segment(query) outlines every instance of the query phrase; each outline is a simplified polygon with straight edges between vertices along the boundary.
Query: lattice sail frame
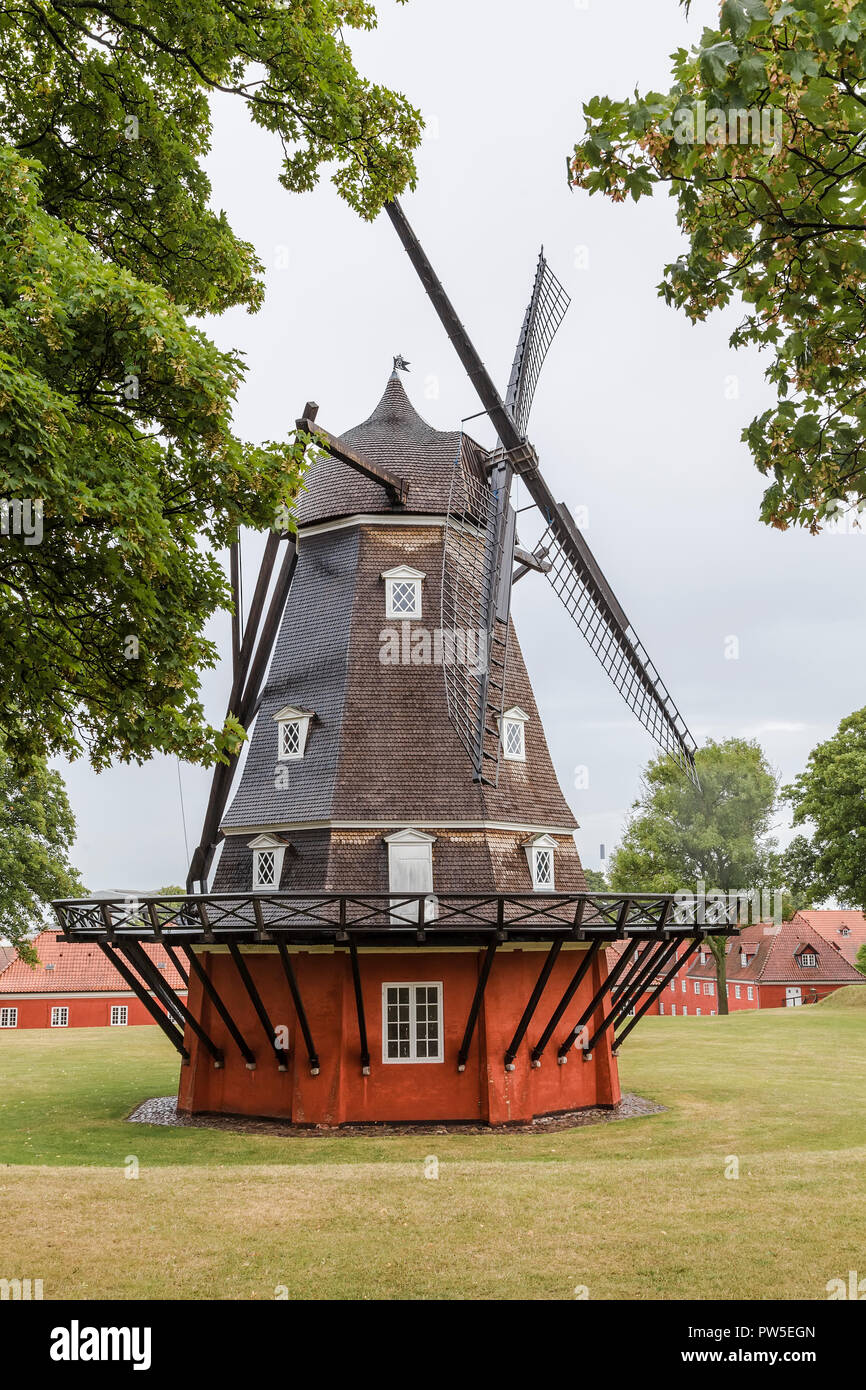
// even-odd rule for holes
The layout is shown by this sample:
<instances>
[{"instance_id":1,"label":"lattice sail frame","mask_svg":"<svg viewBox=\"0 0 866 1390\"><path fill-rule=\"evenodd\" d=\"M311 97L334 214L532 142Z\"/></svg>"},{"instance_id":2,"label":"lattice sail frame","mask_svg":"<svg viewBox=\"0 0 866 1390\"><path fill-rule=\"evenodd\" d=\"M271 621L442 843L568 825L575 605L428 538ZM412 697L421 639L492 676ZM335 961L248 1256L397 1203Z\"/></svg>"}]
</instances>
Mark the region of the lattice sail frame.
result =
<instances>
[{"instance_id":1,"label":"lattice sail frame","mask_svg":"<svg viewBox=\"0 0 866 1390\"><path fill-rule=\"evenodd\" d=\"M471 761L475 778L488 785L497 785L501 751L501 718L504 710L509 624L496 618L497 595L503 559L504 532L500 522L500 499L487 479L484 464L487 455L467 436L461 433L452 474L444 535L441 592L441 618L443 631L453 636L453 660L442 660L448 715Z\"/></svg>"},{"instance_id":2,"label":"lattice sail frame","mask_svg":"<svg viewBox=\"0 0 866 1390\"><path fill-rule=\"evenodd\" d=\"M697 782L694 758L696 744L653 663L630 624L623 626L606 611L605 599L589 572L578 570L559 539L556 529L551 524L540 542L539 553L544 552L551 567L547 573L548 580L622 698L664 752L670 755L692 781Z\"/></svg>"},{"instance_id":3,"label":"lattice sail frame","mask_svg":"<svg viewBox=\"0 0 866 1390\"><path fill-rule=\"evenodd\" d=\"M540 373L549 348L571 302L570 297L549 266L542 247L540 254L532 294L526 312L513 364L507 392L506 404L521 435L525 435L531 408Z\"/></svg>"}]
</instances>

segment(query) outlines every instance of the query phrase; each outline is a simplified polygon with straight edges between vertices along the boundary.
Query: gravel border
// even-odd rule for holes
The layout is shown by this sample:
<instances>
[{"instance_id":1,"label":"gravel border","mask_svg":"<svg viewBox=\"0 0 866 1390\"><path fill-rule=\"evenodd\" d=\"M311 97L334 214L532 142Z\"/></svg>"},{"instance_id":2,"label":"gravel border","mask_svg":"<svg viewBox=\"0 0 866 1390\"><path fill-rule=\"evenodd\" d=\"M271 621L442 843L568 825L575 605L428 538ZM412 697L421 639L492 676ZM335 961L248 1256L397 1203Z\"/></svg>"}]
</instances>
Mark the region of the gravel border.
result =
<instances>
[{"instance_id":1,"label":"gravel border","mask_svg":"<svg viewBox=\"0 0 866 1390\"><path fill-rule=\"evenodd\" d=\"M667 1108L633 1093L624 1093L620 1102L613 1107L593 1107L537 1119L528 1123L516 1123L493 1127L487 1125L467 1123L441 1124L391 1123L349 1124L340 1126L296 1125L284 1120L206 1113L191 1115L178 1113L175 1096L152 1098L139 1105L128 1117L129 1122L156 1125L221 1130L234 1133L298 1138L398 1136L436 1134L494 1134L501 1133L542 1134L642 1117L662 1112Z\"/></svg>"}]
</instances>

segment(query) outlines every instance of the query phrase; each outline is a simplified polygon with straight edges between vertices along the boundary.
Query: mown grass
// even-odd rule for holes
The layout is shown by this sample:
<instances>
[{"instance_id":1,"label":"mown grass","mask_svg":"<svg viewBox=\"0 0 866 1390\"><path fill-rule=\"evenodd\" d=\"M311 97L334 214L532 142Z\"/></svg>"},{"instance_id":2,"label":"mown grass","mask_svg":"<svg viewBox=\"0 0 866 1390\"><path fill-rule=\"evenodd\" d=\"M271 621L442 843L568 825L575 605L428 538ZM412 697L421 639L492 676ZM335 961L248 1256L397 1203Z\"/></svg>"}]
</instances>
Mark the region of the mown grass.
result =
<instances>
[{"instance_id":1,"label":"mown grass","mask_svg":"<svg viewBox=\"0 0 866 1390\"><path fill-rule=\"evenodd\" d=\"M646 1020L622 1053L622 1084L667 1106L666 1112L642 1119L557 1133L368 1137L280 1138L128 1125L123 1118L141 1099L174 1091L178 1069L168 1046L153 1028L5 1034L0 1043L0 1276L43 1277L46 1297L272 1298L280 1286L293 1298L573 1298L575 1286L587 1286L591 1298L826 1298L826 1281L855 1269L866 1271L866 1009L813 1007L715 1018ZM424 1160L433 1153L439 1160L438 1180L424 1178ZM138 1180L124 1176L128 1156L138 1160Z\"/></svg>"}]
</instances>

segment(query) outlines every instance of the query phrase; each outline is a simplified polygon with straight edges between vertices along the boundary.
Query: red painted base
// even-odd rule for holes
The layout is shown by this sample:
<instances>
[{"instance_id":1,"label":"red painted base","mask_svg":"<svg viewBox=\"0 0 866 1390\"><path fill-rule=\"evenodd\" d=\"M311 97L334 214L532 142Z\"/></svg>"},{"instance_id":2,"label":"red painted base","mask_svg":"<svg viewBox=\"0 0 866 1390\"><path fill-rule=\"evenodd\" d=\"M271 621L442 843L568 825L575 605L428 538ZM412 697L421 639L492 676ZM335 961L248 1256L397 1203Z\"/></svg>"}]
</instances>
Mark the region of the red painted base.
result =
<instances>
[{"instance_id":1,"label":"red painted base","mask_svg":"<svg viewBox=\"0 0 866 1390\"><path fill-rule=\"evenodd\" d=\"M616 1104L621 1097L609 1030L588 1061L579 1049L570 1052L566 1065L557 1064L557 1050L607 975L602 952L596 960L550 1040L539 1068L532 1068L529 1056L580 963L583 948L562 949L515 1061L515 1070L506 1072L503 1058L544 963L545 951L501 948L494 960L464 1072L458 1071L457 1059L484 955L476 950L362 951L359 956L371 1073L362 1075L358 1022L349 956L347 950L292 950L292 959L321 1069L314 1077L278 954L270 947L244 949L244 958L274 1029L288 1029L289 1053L282 1071L230 955L224 950L204 950L199 957L257 1060L251 1071L194 974L190 982L190 1009L225 1056L219 1070L188 1027L185 1041L192 1060L181 1068L178 1105L185 1113L216 1112L283 1118L301 1124L339 1125L343 1123L465 1121L497 1125L590 1106ZM441 1062L390 1062L383 1060L383 985L397 983L442 983L444 1058ZM590 1026L601 1023L600 1010Z\"/></svg>"}]
</instances>

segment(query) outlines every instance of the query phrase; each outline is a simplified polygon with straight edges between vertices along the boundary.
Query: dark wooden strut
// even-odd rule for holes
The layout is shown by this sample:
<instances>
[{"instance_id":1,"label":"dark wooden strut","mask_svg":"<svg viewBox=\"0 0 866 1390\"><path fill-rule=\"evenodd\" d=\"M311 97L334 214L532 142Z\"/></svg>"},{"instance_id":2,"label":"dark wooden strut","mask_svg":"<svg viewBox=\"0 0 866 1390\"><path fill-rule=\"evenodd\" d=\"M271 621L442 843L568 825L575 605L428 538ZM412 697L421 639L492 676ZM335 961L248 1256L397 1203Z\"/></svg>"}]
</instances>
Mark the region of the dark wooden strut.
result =
<instances>
[{"instance_id":1,"label":"dark wooden strut","mask_svg":"<svg viewBox=\"0 0 866 1390\"><path fill-rule=\"evenodd\" d=\"M557 1053L557 1059L560 1065L564 1065L568 1059L568 1054L580 1033L605 997L630 964L630 950L624 950L622 954L599 988L595 995L566 1039L560 1046Z\"/></svg>"},{"instance_id":2,"label":"dark wooden strut","mask_svg":"<svg viewBox=\"0 0 866 1390\"><path fill-rule=\"evenodd\" d=\"M231 544L229 549L230 557L230 582L233 601L232 624L232 661L233 679L237 676L240 659L241 631L241 608L240 555L239 535L236 531L236 539Z\"/></svg>"},{"instance_id":3,"label":"dark wooden strut","mask_svg":"<svg viewBox=\"0 0 866 1390\"><path fill-rule=\"evenodd\" d=\"M241 953L234 942L228 942L228 949L240 977L261 1024L263 1030L276 1058L279 1070L283 1072L288 1070L286 1058L287 1054L277 1043L275 1030L273 1026L253 980Z\"/></svg>"},{"instance_id":4,"label":"dark wooden strut","mask_svg":"<svg viewBox=\"0 0 866 1390\"><path fill-rule=\"evenodd\" d=\"M243 725L244 717L255 705L262 676L270 658L279 622L294 572L297 556L296 542L286 534L272 531L268 535L239 654L225 715L235 715ZM196 882L205 882L219 837L219 827L238 762L238 756L234 755L227 763L218 763L215 768L200 842L193 855L187 879L187 891L191 892ZM259 627L279 547L282 540L287 540L288 551L279 576L266 623L269 646L263 651L266 632L259 640ZM275 606L280 607L276 623L270 621Z\"/></svg>"},{"instance_id":5,"label":"dark wooden strut","mask_svg":"<svg viewBox=\"0 0 866 1390\"><path fill-rule=\"evenodd\" d=\"M361 1066L363 1075L370 1075L370 1056L367 1036L363 997L357 948L354 938L349 935L348 942L358 1022L361 1054Z\"/></svg>"},{"instance_id":6,"label":"dark wooden strut","mask_svg":"<svg viewBox=\"0 0 866 1390\"><path fill-rule=\"evenodd\" d=\"M532 1066L537 1067L541 1065L541 1058L557 1025L569 1004L582 983L600 950L602 942L596 938L585 953L567 988L542 1034L532 1051L530 1057Z\"/></svg>"},{"instance_id":7,"label":"dark wooden strut","mask_svg":"<svg viewBox=\"0 0 866 1390\"><path fill-rule=\"evenodd\" d=\"M296 427L312 436L333 457L362 475L385 487L392 501L399 505L404 505L408 498L410 485L406 479L360 455L316 423L314 413L317 408L309 402L305 409L305 415L296 421Z\"/></svg>"},{"instance_id":8,"label":"dark wooden strut","mask_svg":"<svg viewBox=\"0 0 866 1390\"><path fill-rule=\"evenodd\" d=\"M606 1032L611 1025L618 1025L622 1018L627 1015L633 1000L637 997L635 993L635 985L627 985L626 990L618 1003L612 1003L611 1010L584 1046L583 1053L585 1060L589 1060L598 1041ZM664 967L676 948L678 942L674 941L667 944L653 968L653 974Z\"/></svg>"},{"instance_id":9,"label":"dark wooden strut","mask_svg":"<svg viewBox=\"0 0 866 1390\"><path fill-rule=\"evenodd\" d=\"M674 953L669 949L670 941L663 941L657 950L643 953L652 957L646 961L638 977L629 983L628 989L614 999L612 995L613 1008L618 1021L632 1009L636 1009L642 995ZM674 951L679 947L679 941L673 941Z\"/></svg>"},{"instance_id":10,"label":"dark wooden strut","mask_svg":"<svg viewBox=\"0 0 866 1390\"><path fill-rule=\"evenodd\" d=\"M640 943L645 948L639 952L634 971L625 980L618 983L615 989L611 991L611 1004L617 1007L627 995L632 999L643 987L644 979L653 975L658 960L666 950L670 938L666 936L659 942Z\"/></svg>"},{"instance_id":11,"label":"dark wooden strut","mask_svg":"<svg viewBox=\"0 0 866 1390\"><path fill-rule=\"evenodd\" d=\"M97 942L99 948L142 1003L169 1040L181 1056L184 1063L189 1063L190 1055L183 1043L183 1035L154 999L121 958L118 952L102 942Z\"/></svg>"},{"instance_id":12,"label":"dark wooden strut","mask_svg":"<svg viewBox=\"0 0 866 1390\"><path fill-rule=\"evenodd\" d=\"M505 1053L504 1064L506 1072L514 1070L514 1062L521 1043L558 957L563 943L562 938L558 938L551 945L528 1002L512 1039Z\"/></svg>"},{"instance_id":13,"label":"dark wooden strut","mask_svg":"<svg viewBox=\"0 0 866 1390\"><path fill-rule=\"evenodd\" d=\"M694 939L686 952L680 957L674 961L674 965L658 986L620 1034L614 1038L613 1047L613 1052L615 1056L624 1040L680 970L696 951L707 933L702 933Z\"/></svg>"},{"instance_id":14,"label":"dark wooden strut","mask_svg":"<svg viewBox=\"0 0 866 1390\"><path fill-rule=\"evenodd\" d=\"M156 997L173 1009L183 1024L187 1024L211 1056L216 1069L224 1067L224 1055L187 1007L174 992L139 943L125 942L120 947L132 965L146 981L150 983Z\"/></svg>"},{"instance_id":15,"label":"dark wooden strut","mask_svg":"<svg viewBox=\"0 0 866 1390\"><path fill-rule=\"evenodd\" d=\"M308 1020L297 982L296 976L290 955L284 942L279 941L277 945L286 978L291 994L308 1055L311 1075L316 1076L320 1074L320 1062L314 1044Z\"/></svg>"},{"instance_id":16,"label":"dark wooden strut","mask_svg":"<svg viewBox=\"0 0 866 1390\"><path fill-rule=\"evenodd\" d=\"M204 991L214 1006L233 1039L244 1059L247 1069L252 1070L256 1068L255 1054L246 1042L224 1002L221 998L206 971L191 946L187 945L184 949L191 968L200 982Z\"/></svg>"},{"instance_id":17,"label":"dark wooden strut","mask_svg":"<svg viewBox=\"0 0 866 1390\"><path fill-rule=\"evenodd\" d=\"M499 943L494 939L487 947L474 994L463 1038L459 1052L457 1068L458 1072L464 1072L478 1017L496 951Z\"/></svg>"},{"instance_id":18,"label":"dark wooden strut","mask_svg":"<svg viewBox=\"0 0 866 1390\"><path fill-rule=\"evenodd\" d=\"M185 986L189 986L189 976L182 964L179 957L171 945L167 941L163 940L162 945L178 974L181 978Z\"/></svg>"}]
</instances>

